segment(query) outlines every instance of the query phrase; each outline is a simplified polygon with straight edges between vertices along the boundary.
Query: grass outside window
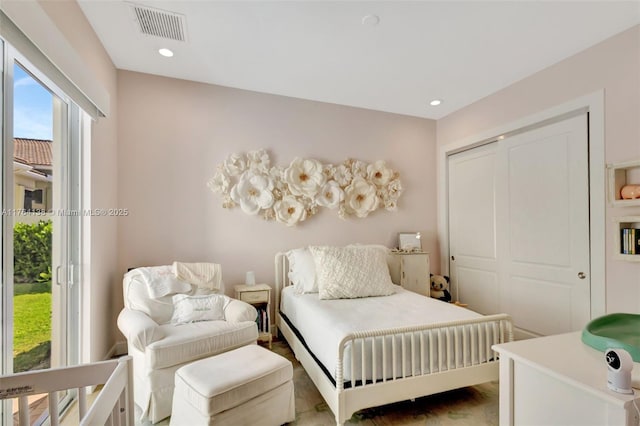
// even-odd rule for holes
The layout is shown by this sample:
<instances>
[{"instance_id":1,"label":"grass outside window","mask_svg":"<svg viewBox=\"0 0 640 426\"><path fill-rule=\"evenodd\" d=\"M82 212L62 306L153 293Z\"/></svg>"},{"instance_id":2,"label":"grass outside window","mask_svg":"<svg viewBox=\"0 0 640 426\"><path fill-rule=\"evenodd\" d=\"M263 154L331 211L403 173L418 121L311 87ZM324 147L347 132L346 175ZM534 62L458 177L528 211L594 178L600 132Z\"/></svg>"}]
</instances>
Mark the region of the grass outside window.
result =
<instances>
[{"instance_id":1,"label":"grass outside window","mask_svg":"<svg viewBox=\"0 0 640 426\"><path fill-rule=\"evenodd\" d=\"M32 284L14 284L14 346L13 350L14 360L14 373L36 369L48 368L50 364L51 336L51 283L36 283Z\"/></svg>"}]
</instances>

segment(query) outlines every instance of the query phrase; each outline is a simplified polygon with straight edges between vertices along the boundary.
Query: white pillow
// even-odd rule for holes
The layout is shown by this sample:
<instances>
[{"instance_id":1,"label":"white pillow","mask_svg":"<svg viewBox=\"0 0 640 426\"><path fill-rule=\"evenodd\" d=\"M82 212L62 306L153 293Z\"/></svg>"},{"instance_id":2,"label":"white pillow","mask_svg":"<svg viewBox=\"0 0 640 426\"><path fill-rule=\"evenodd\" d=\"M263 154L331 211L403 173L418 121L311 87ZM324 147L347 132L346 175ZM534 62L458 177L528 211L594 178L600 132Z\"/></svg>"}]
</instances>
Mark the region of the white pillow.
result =
<instances>
[{"instance_id":1,"label":"white pillow","mask_svg":"<svg viewBox=\"0 0 640 426\"><path fill-rule=\"evenodd\" d=\"M315 263L320 299L332 299L355 298L390 295L394 290L386 260L386 253L377 247L363 246L331 247L309 247Z\"/></svg>"},{"instance_id":2,"label":"white pillow","mask_svg":"<svg viewBox=\"0 0 640 426\"><path fill-rule=\"evenodd\" d=\"M313 256L308 248L300 248L298 249L293 249L286 253L289 261L289 271L288 276L291 282L292 282L297 293L318 293L318 286L316 278L316 269Z\"/></svg>"},{"instance_id":3,"label":"white pillow","mask_svg":"<svg viewBox=\"0 0 640 426\"><path fill-rule=\"evenodd\" d=\"M215 294L190 296L183 294L178 294L173 296L172 300L174 308L173 314L171 320L171 324L180 324L203 321L225 320L224 309L231 299L227 296Z\"/></svg>"}]
</instances>

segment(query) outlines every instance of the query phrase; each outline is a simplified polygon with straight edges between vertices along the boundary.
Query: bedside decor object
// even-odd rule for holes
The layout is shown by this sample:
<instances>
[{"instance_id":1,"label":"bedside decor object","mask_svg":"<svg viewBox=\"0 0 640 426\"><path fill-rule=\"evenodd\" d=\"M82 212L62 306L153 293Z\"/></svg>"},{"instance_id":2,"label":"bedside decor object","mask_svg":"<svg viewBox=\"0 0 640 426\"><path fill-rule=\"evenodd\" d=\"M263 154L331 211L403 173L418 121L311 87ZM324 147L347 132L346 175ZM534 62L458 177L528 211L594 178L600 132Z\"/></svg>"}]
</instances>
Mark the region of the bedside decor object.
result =
<instances>
[{"instance_id":1,"label":"bedside decor object","mask_svg":"<svg viewBox=\"0 0 640 426\"><path fill-rule=\"evenodd\" d=\"M370 164L349 158L339 165L324 164L315 159L303 158L295 158L288 167L272 166L269 154L264 150L256 150L243 154L233 153L221 164L217 166L216 172L207 184L213 192L221 194L223 198L222 205L224 209L239 206L244 213L251 215L260 215L267 220L274 220L289 226L293 226L315 215L321 207L337 211L339 217L343 219L350 217L364 218L379 208L383 208L388 211L395 211L403 188L397 172L388 167L382 159Z\"/></svg>"},{"instance_id":2,"label":"bedside decor object","mask_svg":"<svg viewBox=\"0 0 640 426\"><path fill-rule=\"evenodd\" d=\"M402 232L398 234L398 249L405 252L422 251L421 236L420 232L410 233L406 232Z\"/></svg>"},{"instance_id":3,"label":"bedside decor object","mask_svg":"<svg viewBox=\"0 0 640 426\"><path fill-rule=\"evenodd\" d=\"M447 302L451 302L452 300L451 295L449 289L450 280L448 276L430 274L430 297L438 299Z\"/></svg>"},{"instance_id":4,"label":"bedside decor object","mask_svg":"<svg viewBox=\"0 0 640 426\"><path fill-rule=\"evenodd\" d=\"M247 273L246 271L245 283L246 285L251 286L256 285L255 274L253 271L248 271Z\"/></svg>"}]
</instances>

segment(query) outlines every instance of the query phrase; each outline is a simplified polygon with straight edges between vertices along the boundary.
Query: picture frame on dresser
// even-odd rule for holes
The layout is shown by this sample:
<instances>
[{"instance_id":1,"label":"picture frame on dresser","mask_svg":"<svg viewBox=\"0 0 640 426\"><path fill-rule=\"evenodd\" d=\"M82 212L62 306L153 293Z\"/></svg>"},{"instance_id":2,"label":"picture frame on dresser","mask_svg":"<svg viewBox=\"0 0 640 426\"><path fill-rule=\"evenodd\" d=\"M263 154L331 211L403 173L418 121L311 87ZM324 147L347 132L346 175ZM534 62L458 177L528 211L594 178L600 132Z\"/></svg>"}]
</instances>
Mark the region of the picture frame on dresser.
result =
<instances>
[{"instance_id":1,"label":"picture frame on dresser","mask_svg":"<svg viewBox=\"0 0 640 426\"><path fill-rule=\"evenodd\" d=\"M422 251L421 236L420 232L400 232L398 235L398 249L405 251Z\"/></svg>"}]
</instances>

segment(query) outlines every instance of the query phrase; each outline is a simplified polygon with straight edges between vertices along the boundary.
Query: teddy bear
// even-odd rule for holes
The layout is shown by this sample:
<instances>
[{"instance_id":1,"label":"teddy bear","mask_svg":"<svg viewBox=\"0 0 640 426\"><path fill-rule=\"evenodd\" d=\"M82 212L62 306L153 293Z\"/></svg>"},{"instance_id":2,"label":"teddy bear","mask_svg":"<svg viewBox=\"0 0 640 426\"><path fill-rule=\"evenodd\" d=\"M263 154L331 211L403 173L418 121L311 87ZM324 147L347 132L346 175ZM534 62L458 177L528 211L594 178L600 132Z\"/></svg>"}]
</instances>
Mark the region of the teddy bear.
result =
<instances>
[{"instance_id":1,"label":"teddy bear","mask_svg":"<svg viewBox=\"0 0 640 426\"><path fill-rule=\"evenodd\" d=\"M449 291L449 286L450 280L448 276L430 274L430 296L446 302L451 302L451 295Z\"/></svg>"}]
</instances>

